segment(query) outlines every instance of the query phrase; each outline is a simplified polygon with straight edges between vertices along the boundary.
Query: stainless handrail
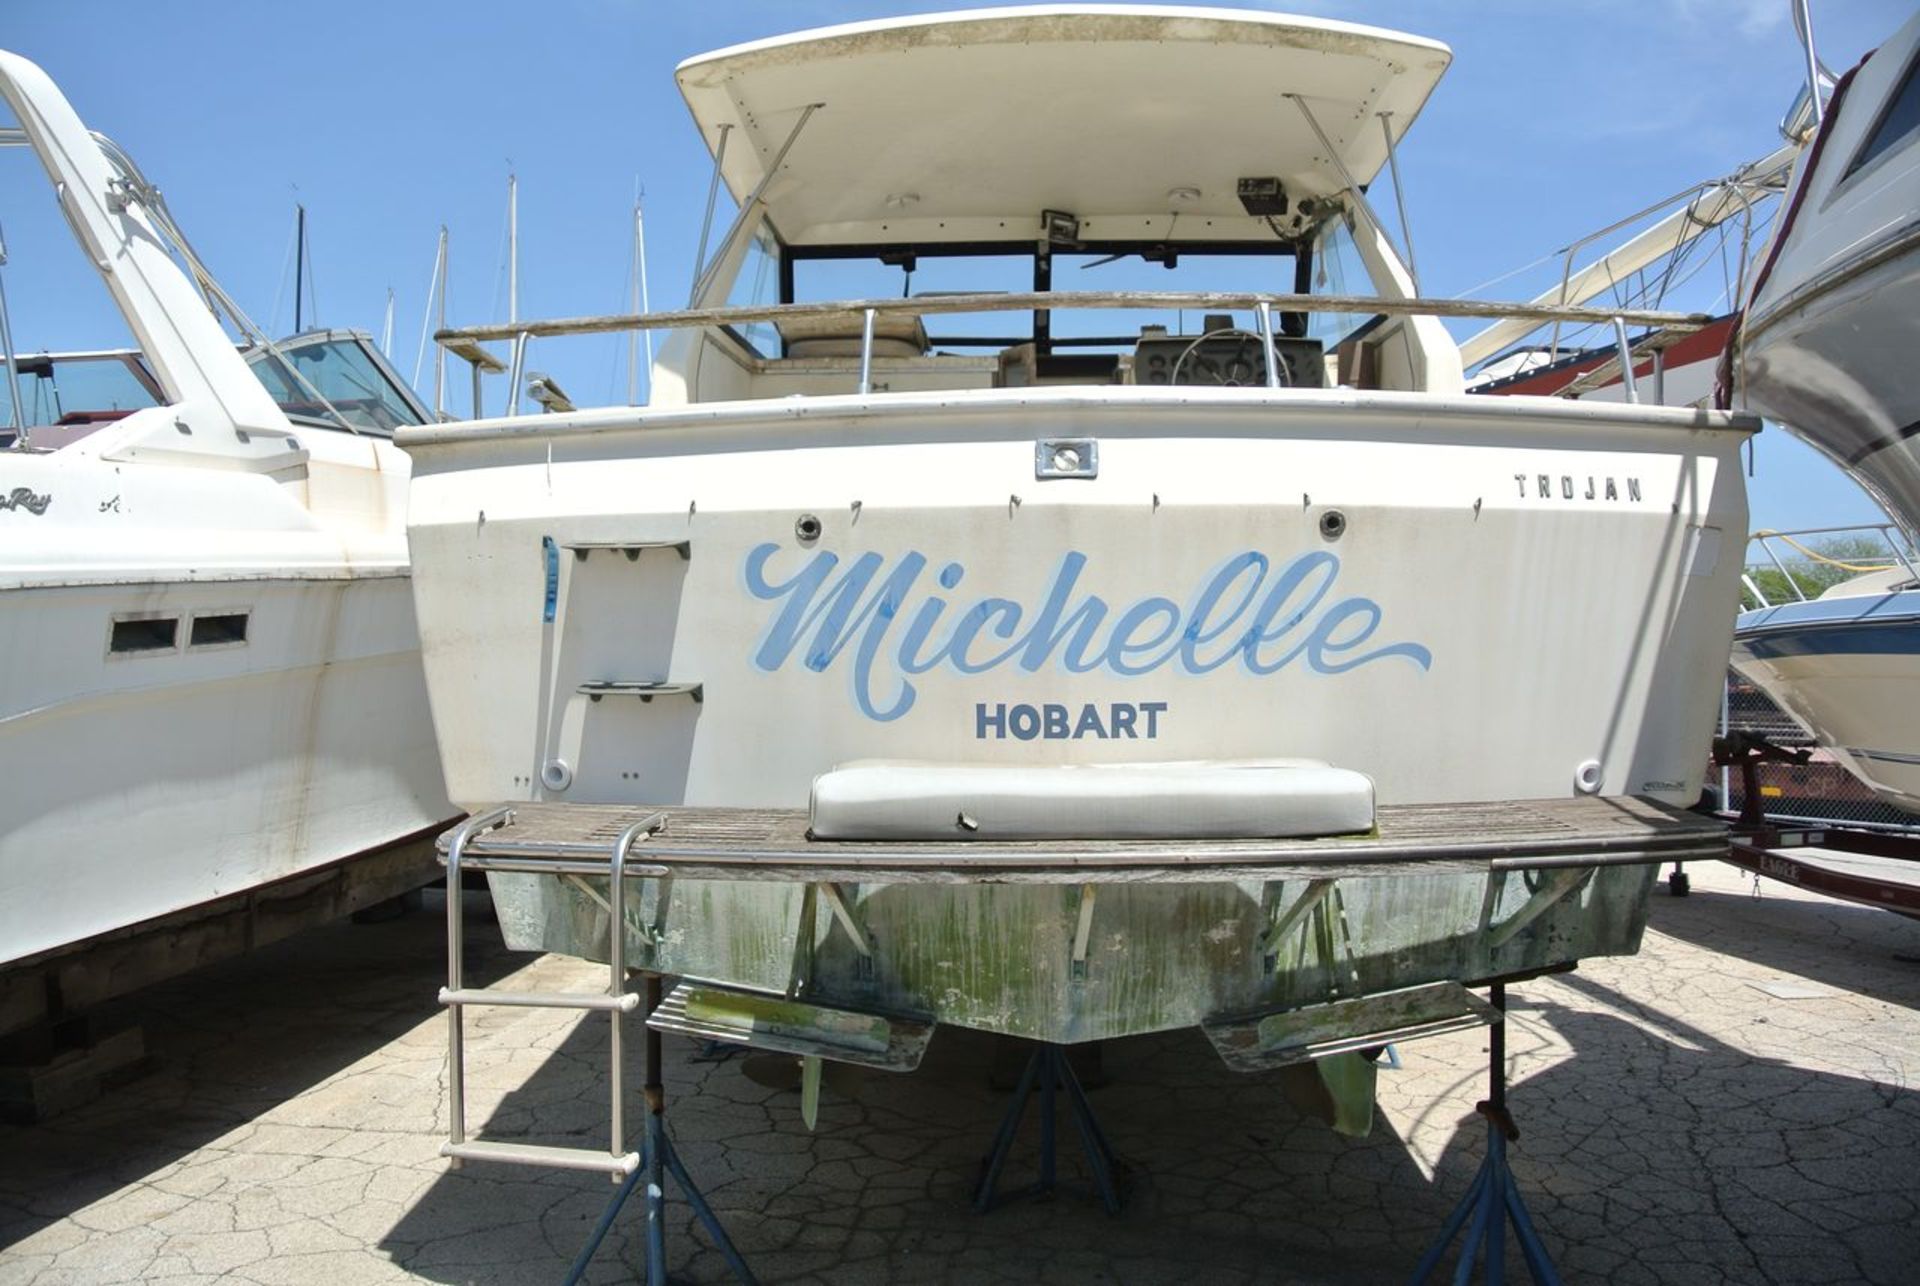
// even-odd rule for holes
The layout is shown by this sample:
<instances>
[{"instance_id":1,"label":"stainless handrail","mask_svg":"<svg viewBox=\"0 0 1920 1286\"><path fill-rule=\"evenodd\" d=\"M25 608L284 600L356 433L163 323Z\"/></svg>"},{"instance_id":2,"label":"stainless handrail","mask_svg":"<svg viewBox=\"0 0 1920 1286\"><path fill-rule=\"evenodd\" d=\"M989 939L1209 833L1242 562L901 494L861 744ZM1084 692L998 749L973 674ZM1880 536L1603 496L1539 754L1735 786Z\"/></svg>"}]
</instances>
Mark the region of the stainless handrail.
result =
<instances>
[{"instance_id":1,"label":"stainless handrail","mask_svg":"<svg viewBox=\"0 0 1920 1286\"><path fill-rule=\"evenodd\" d=\"M1623 318L1616 315L1611 319L1616 340L1617 359L1626 402L1636 405L1640 400L1638 392L1630 343Z\"/></svg>"},{"instance_id":2,"label":"stainless handrail","mask_svg":"<svg viewBox=\"0 0 1920 1286\"><path fill-rule=\"evenodd\" d=\"M864 311L859 383L858 393L865 395L872 391L872 354L876 316L874 309L869 308Z\"/></svg>"},{"instance_id":3,"label":"stainless handrail","mask_svg":"<svg viewBox=\"0 0 1920 1286\"><path fill-rule=\"evenodd\" d=\"M1887 556L1893 559L1911 580L1920 581L1920 565L1897 525L1890 522L1807 528L1785 531L1761 530L1749 535L1749 545L1756 545L1780 575L1797 603L1810 601L1787 563L1782 561L1771 542L1784 539L1791 545L1799 539L1812 536L1872 533L1884 542ZM1780 605L1772 602L1750 572L1743 572L1742 583L1759 608L1769 608ZM1816 561L1830 556L1816 554L1808 561ZM1892 564L1883 570L1893 570Z\"/></svg>"},{"instance_id":4,"label":"stainless handrail","mask_svg":"<svg viewBox=\"0 0 1920 1286\"><path fill-rule=\"evenodd\" d=\"M735 326L792 318L861 314L862 322L858 392L870 394L875 320L880 313L908 312L917 315L1069 309L1250 309L1258 313L1271 352L1271 311L1498 317L1611 323L1619 336L1623 363L1629 348L1624 338L1626 322L1662 328L1673 333L1695 332L1715 320L1710 314L1646 310L1616 310L1467 300L1364 296L1209 292L963 292L950 295L688 309L487 324L437 330L433 337L444 353L457 343L469 346L494 339L514 342L509 388L516 389L528 345L534 338L709 326ZM1625 379L1630 401L1638 401L1630 369ZM1268 361L1269 386L1278 383L1275 362Z\"/></svg>"}]
</instances>

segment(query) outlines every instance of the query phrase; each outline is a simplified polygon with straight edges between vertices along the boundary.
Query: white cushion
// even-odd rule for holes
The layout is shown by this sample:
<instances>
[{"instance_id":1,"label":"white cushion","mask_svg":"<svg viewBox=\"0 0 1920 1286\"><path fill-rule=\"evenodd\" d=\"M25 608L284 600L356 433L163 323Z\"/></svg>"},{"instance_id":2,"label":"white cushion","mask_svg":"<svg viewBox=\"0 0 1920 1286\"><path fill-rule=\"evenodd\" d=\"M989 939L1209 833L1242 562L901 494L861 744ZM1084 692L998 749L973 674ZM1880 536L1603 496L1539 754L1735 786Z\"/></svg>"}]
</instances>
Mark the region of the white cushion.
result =
<instances>
[{"instance_id":1,"label":"white cushion","mask_svg":"<svg viewBox=\"0 0 1920 1286\"><path fill-rule=\"evenodd\" d=\"M1054 766L1018 766L870 760L843 764L814 779L810 826L816 838L849 840L1267 838L1365 833L1374 826L1374 787L1367 775L1309 760L1274 759Z\"/></svg>"}]
</instances>

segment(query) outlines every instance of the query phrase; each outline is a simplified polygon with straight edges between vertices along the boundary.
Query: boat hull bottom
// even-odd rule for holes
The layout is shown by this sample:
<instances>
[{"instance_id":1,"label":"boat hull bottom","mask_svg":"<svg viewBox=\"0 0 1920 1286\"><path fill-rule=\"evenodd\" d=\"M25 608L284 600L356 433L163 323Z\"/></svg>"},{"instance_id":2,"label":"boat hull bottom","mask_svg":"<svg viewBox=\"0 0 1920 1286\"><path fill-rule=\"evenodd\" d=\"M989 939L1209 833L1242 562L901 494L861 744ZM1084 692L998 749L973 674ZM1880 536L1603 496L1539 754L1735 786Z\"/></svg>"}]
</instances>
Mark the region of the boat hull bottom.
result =
<instances>
[{"instance_id":1,"label":"boat hull bottom","mask_svg":"<svg viewBox=\"0 0 1920 1286\"><path fill-rule=\"evenodd\" d=\"M1465 982L1551 970L1589 956L1633 954L1641 941L1655 865L1601 866L1578 871L1404 873L1339 879L1323 896L1309 879L1072 885L1003 883L822 885L652 878L628 881L626 959L635 968L866 1013L903 1015L1032 1040L1069 1044L1197 1026L1229 1016L1276 1012L1434 983ZM508 947L604 960L609 939L604 880L497 872L488 876Z\"/></svg>"}]
</instances>

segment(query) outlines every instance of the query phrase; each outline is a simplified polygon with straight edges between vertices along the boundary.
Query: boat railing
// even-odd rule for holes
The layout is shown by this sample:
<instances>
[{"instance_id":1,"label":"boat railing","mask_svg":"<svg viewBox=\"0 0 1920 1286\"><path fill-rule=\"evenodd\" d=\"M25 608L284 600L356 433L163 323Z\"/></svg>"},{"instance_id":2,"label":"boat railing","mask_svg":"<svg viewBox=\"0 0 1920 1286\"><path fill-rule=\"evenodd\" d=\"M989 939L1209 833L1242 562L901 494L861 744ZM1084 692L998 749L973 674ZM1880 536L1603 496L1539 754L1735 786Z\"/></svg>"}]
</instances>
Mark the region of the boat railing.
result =
<instances>
[{"instance_id":1,"label":"boat railing","mask_svg":"<svg viewBox=\"0 0 1920 1286\"><path fill-rule=\"evenodd\" d=\"M1900 528L1891 522L1801 529L1790 531L1758 530L1749 537L1750 553L1741 578L1753 608L1772 608L1788 602L1808 602L1839 581L1852 577L1901 570L1905 581L1920 582L1920 559ZM1835 539L1878 540L1881 551L1856 552L1831 548ZM1785 594L1768 593L1765 572L1776 571ZM1821 549L1811 542L1813 538L1826 538L1829 548ZM1784 560L1775 546L1784 544L1791 552ZM1763 561L1755 562L1754 549ZM1837 580L1832 573L1845 573Z\"/></svg>"},{"instance_id":2,"label":"boat railing","mask_svg":"<svg viewBox=\"0 0 1920 1286\"><path fill-rule=\"evenodd\" d=\"M527 347L535 338L729 326L856 314L863 320L857 393L872 393L874 322L882 314L938 315L1069 310L1186 310L1254 313L1269 352L1274 345L1274 313L1503 318L1612 326L1629 401L1639 401L1632 377L1634 351L1625 331L1628 324L1682 334L1703 329L1714 321L1712 314L1461 299L1249 292L1044 292L972 293L688 309L515 321L440 329L434 337L443 350L471 364L476 381L481 370L499 370L504 363L485 344L504 341L510 344L509 387L517 389L526 366ZM1278 387L1278 363L1267 362L1267 385Z\"/></svg>"}]
</instances>

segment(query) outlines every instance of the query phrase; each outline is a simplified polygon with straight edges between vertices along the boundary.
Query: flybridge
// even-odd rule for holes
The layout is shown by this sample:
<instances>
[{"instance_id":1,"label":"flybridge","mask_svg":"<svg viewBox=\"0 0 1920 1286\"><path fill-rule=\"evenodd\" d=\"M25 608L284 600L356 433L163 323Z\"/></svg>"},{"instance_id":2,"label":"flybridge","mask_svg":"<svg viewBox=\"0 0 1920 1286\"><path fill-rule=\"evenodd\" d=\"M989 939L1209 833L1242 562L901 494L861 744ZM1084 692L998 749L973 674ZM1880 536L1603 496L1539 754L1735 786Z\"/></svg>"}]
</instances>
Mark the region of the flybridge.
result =
<instances>
[{"instance_id":1,"label":"flybridge","mask_svg":"<svg viewBox=\"0 0 1920 1286\"><path fill-rule=\"evenodd\" d=\"M1612 324L1624 352L1627 322L1684 331L1707 318L1423 298L1403 207L1397 249L1364 192L1383 171L1452 56L1439 42L1352 24L1233 10L1076 5L966 12L834 27L705 54L680 65L677 79L715 162L687 310L442 330L441 345L483 369L504 365L483 343L510 341L509 381L517 390L534 337L675 328L656 364L650 407L841 394L1099 384L1330 387L1450 394L1463 391L1457 344L1436 319L1448 315ZM1134 257L1218 290L1057 291L1080 270ZM1012 311L1030 318L934 329L923 319ZM721 184L734 195L739 213L723 232L712 223ZM1156 314L1099 318L1092 330L1069 331L1075 309Z\"/></svg>"}]
</instances>

